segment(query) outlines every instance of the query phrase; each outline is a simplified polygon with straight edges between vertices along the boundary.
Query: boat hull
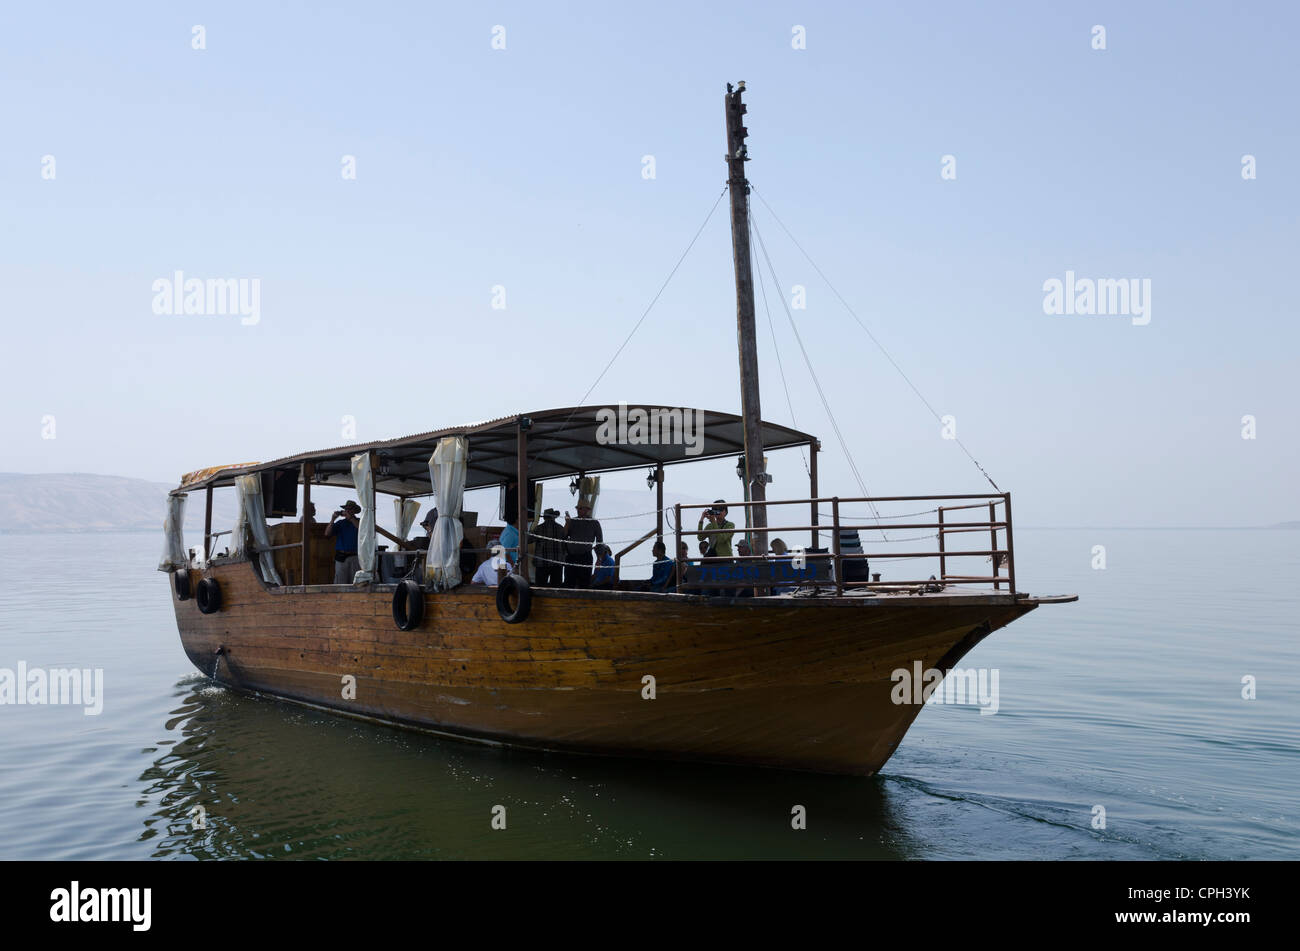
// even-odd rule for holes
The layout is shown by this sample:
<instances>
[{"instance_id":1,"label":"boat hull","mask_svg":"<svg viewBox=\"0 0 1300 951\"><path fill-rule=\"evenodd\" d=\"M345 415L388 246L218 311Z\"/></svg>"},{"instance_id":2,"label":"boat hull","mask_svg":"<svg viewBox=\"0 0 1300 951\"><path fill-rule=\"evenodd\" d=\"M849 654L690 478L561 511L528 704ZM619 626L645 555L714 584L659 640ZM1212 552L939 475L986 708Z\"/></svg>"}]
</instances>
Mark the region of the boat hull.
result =
<instances>
[{"instance_id":1,"label":"boat hull","mask_svg":"<svg viewBox=\"0 0 1300 951\"><path fill-rule=\"evenodd\" d=\"M1037 606L1009 595L730 599L533 588L532 609L524 623L506 624L497 612L494 589L468 587L426 596L423 622L413 631L399 631L392 617L392 588L268 587L245 562L191 572L191 583L210 576L221 586L222 610L205 616L191 600L173 599L183 648L198 670L233 688L322 707L340 713L469 739L520 747L592 754L655 757L870 776L886 762L921 709L918 703L895 703L895 669L948 669L985 636Z\"/></svg>"}]
</instances>

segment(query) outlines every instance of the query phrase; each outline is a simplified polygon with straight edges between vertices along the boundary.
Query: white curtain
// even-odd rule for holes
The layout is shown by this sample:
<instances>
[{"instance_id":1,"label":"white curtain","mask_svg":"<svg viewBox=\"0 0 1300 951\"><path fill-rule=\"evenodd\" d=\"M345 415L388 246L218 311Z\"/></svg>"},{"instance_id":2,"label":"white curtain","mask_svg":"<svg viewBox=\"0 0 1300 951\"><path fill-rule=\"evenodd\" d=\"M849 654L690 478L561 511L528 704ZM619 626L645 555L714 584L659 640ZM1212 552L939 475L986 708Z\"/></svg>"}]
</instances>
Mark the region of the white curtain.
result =
<instances>
[{"instance_id":1,"label":"white curtain","mask_svg":"<svg viewBox=\"0 0 1300 951\"><path fill-rule=\"evenodd\" d=\"M167 512L164 523L165 542L162 556L158 566L158 571L168 571L185 567L189 564L183 541L183 527L184 511L187 495L168 495Z\"/></svg>"},{"instance_id":2,"label":"white curtain","mask_svg":"<svg viewBox=\"0 0 1300 951\"><path fill-rule=\"evenodd\" d=\"M468 440L464 437L446 437L440 440L429 461L430 478L436 494L439 517L434 529L426 562L426 576L438 590L449 589L461 583L460 560L460 548L463 538L463 527L461 521L462 504L467 472Z\"/></svg>"},{"instance_id":3,"label":"white curtain","mask_svg":"<svg viewBox=\"0 0 1300 951\"><path fill-rule=\"evenodd\" d=\"M251 529L258 554L263 580L275 585L283 584L274 566L273 553L268 550L271 545L266 521L260 473L238 476L236 482L241 502L242 521Z\"/></svg>"},{"instance_id":4,"label":"white curtain","mask_svg":"<svg viewBox=\"0 0 1300 951\"><path fill-rule=\"evenodd\" d=\"M402 541L407 541L407 535L421 506L416 500L395 498L394 502L396 523L396 534ZM383 580L396 580L405 575L413 557L417 557L413 554L408 554L403 551L394 556L391 563L393 574ZM381 564L381 578L384 578L383 567Z\"/></svg>"},{"instance_id":5,"label":"white curtain","mask_svg":"<svg viewBox=\"0 0 1300 951\"><path fill-rule=\"evenodd\" d=\"M351 472L354 486L358 494L362 511L358 533L358 558L361 569L354 575L353 584L370 583L374 577L376 554L376 545L374 489L369 452L364 452L351 457Z\"/></svg>"},{"instance_id":6,"label":"white curtain","mask_svg":"<svg viewBox=\"0 0 1300 951\"><path fill-rule=\"evenodd\" d=\"M236 477L237 500L236 519L232 535L232 541L230 547L230 554L236 557L242 554L244 550L248 523L246 511L245 491L242 477ZM260 482L257 488L260 494Z\"/></svg>"},{"instance_id":7,"label":"white curtain","mask_svg":"<svg viewBox=\"0 0 1300 951\"><path fill-rule=\"evenodd\" d=\"M396 535L403 541L407 540L407 534L414 523L414 519L420 508L421 502L411 499L394 498L396 529Z\"/></svg>"}]
</instances>

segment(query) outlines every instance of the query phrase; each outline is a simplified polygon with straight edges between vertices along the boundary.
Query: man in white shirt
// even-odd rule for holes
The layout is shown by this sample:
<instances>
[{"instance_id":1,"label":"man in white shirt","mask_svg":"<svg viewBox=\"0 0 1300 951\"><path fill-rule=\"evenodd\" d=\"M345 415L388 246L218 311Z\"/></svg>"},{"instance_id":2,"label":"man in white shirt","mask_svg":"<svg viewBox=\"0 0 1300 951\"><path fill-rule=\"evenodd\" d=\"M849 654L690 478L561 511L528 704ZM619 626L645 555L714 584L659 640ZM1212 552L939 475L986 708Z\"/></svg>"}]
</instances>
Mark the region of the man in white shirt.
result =
<instances>
[{"instance_id":1,"label":"man in white shirt","mask_svg":"<svg viewBox=\"0 0 1300 951\"><path fill-rule=\"evenodd\" d=\"M470 583L475 585L498 586L498 571L493 565L493 558L488 558L479 566Z\"/></svg>"},{"instance_id":2,"label":"man in white shirt","mask_svg":"<svg viewBox=\"0 0 1300 951\"><path fill-rule=\"evenodd\" d=\"M478 568L471 580L471 584L491 586L497 586L502 573L509 568L505 550L501 546L499 542L493 542L491 549L491 554Z\"/></svg>"}]
</instances>

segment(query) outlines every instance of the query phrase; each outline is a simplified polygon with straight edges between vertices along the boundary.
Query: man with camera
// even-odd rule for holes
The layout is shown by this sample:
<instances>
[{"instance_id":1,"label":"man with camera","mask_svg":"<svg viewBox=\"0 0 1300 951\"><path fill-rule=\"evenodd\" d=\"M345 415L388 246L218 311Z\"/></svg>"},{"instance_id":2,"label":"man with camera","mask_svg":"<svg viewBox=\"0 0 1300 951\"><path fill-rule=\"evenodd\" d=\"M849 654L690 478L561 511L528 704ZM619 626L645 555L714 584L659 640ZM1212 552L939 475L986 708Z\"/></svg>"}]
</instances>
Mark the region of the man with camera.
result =
<instances>
[{"instance_id":1,"label":"man with camera","mask_svg":"<svg viewBox=\"0 0 1300 951\"><path fill-rule=\"evenodd\" d=\"M709 556L732 557L732 541L735 525L726 519L728 510L724 499L715 501L712 508L704 510L700 517L697 527L698 537L701 541L708 543L710 547ZM703 529L706 518L712 529L719 529L723 531L705 533Z\"/></svg>"},{"instance_id":2,"label":"man with camera","mask_svg":"<svg viewBox=\"0 0 1300 951\"><path fill-rule=\"evenodd\" d=\"M330 524L326 531L326 537L335 539L335 562L334 585L352 584L355 575L360 569L358 554L358 535L360 506L354 500L348 500L341 508L332 514Z\"/></svg>"}]
</instances>

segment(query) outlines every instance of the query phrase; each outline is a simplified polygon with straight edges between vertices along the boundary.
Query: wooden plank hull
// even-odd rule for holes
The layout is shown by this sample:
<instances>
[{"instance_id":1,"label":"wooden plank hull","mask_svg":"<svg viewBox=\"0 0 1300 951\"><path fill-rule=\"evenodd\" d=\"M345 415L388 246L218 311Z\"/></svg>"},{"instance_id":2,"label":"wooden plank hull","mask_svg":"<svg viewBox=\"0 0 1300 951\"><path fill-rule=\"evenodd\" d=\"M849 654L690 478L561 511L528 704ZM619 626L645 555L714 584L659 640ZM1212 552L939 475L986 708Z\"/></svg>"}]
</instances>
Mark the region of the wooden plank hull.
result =
<instances>
[{"instance_id":1,"label":"wooden plank hull","mask_svg":"<svg viewBox=\"0 0 1300 951\"><path fill-rule=\"evenodd\" d=\"M1036 606L1008 596L780 599L720 599L534 589L531 613L523 624L506 624L497 614L494 589L472 588L426 595L424 621L415 631L398 631L391 614L392 589L266 588L247 563L212 566L204 573L222 586L222 610L204 616L193 601L173 599L184 650L199 670L230 686L376 720L513 746L595 754L674 758L863 775L876 772L893 752L922 707L893 703L891 673L898 668L950 669L978 641ZM654 677L655 699L644 699L646 676ZM355 695L349 697L345 677L355 678Z\"/></svg>"}]
</instances>

